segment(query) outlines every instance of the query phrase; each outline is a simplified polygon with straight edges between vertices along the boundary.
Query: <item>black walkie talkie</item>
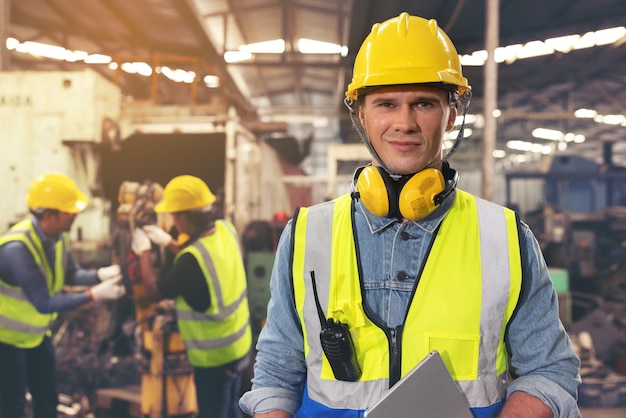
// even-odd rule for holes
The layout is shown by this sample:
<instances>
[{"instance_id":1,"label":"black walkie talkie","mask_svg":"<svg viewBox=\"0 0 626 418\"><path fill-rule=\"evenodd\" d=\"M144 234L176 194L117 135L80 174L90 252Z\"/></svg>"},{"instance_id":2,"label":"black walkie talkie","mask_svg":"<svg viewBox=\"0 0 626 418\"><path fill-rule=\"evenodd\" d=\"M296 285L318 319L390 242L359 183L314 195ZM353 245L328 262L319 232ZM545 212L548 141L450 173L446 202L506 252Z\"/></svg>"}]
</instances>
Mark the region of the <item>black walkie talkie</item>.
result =
<instances>
[{"instance_id":1,"label":"black walkie talkie","mask_svg":"<svg viewBox=\"0 0 626 418\"><path fill-rule=\"evenodd\" d=\"M357 360L352 337L347 325L335 320L331 318L326 319L324 315L318 298L314 272L311 270L311 278L313 286L314 297L321 325L320 339L322 348L331 366L334 375L337 380L352 382L357 381L361 376L362 372Z\"/></svg>"}]
</instances>

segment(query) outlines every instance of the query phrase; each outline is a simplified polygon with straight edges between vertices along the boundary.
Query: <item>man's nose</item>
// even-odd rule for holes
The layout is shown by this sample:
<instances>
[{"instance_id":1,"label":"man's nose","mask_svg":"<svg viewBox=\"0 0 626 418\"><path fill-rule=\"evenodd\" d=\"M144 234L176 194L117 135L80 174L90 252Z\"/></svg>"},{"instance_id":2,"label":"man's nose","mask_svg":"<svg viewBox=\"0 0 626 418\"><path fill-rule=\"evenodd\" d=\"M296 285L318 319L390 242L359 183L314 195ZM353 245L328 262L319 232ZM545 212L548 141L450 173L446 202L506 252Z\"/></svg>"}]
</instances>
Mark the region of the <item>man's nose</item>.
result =
<instances>
[{"instance_id":1,"label":"man's nose","mask_svg":"<svg viewBox=\"0 0 626 418\"><path fill-rule=\"evenodd\" d=\"M396 115L395 126L396 130L403 132L415 132L418 128L417 122L413 110L410 106L401 106L398 110Z\"/></svg>"}]
</instances>

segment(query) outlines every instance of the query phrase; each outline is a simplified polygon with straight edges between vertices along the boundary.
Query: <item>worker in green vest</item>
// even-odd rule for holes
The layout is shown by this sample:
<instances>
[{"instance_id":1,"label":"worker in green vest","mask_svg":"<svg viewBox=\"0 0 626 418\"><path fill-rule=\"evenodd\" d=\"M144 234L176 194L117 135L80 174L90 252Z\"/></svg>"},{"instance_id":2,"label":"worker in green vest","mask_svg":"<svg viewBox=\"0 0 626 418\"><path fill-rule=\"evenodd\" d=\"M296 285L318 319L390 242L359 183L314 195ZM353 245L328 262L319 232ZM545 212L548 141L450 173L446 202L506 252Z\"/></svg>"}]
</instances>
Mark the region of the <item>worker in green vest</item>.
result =
<instances>
[{"instance_id":1,"label":"worker in green vest","mask_svg":"<svg viewBox=\"0 0 626 418\"><path fill-rule=\"evenodd\" d=\"M189 362L193 366L198 406L198 418L238 418L243 416L237 403L239 396L244 372L248 366L252 340L246 278L237 232L230 221L216 218L212 210L216 198L202 179L187 174L171 179L164 189L163 200L155 208L156 213L171 213L178 234L190 237L181 246L166 232L154 225L137 228L132 233L132 249L140 257L141 277L146 286L149 296L155 299L167 298L175 299L178 326L185 345ZM150 255L152 243L167 247L176 253L172 266L157 278Z\"/></svg>"},{"instance_id":2,"label":"worker in green vest","mask_svg":"<svg viewBox=\"0 0 626 418\"><path fill-rule=\"evenodd\" d=\"M58 395L56 383L54 350L50 339L51 325L58 313L74 309L91 301L99 302L115 300L123 296L125 292L119 266L115 265L89 270L81 268L72 255L68 233L77 215L87 206L88 198L68 176L56 173L47 173L36 178L31 185L25 198L32 216L16 224L0 237L0 418L24 418L26 402L26 390L31 391L33 418L57 418ZM62 291L65 285L95 285L86 291L66 294Z\"/></svg>"},{"instance_id":3,"label":"worker in green vest","mask_svg":"<svg viewBox=\"0 0 626 418\"><path fill-rule=\"evenodd\" d=\"M344 97L354 128L371 155L371 163L354 171L351 191L330 201L297 210L279 240L270 286L271 292L266 324L259 335L252 387L239 401L245 412L257 418L359 417L434 349L440 353L450 373L465 396L475 417L571 418L580 416L576 402L580 362L573 351L571 342L559 319L557 300L539 244L526 224L511 210L457 188L459 176L449 160L463 138L463 123L472 90L462 71L456 48L436 21L404 13L374 25L356 56L352 78ZM449 147L444 142L445 135L453 129L459 116L461 128Z\"/></svg>"}]
</instances>

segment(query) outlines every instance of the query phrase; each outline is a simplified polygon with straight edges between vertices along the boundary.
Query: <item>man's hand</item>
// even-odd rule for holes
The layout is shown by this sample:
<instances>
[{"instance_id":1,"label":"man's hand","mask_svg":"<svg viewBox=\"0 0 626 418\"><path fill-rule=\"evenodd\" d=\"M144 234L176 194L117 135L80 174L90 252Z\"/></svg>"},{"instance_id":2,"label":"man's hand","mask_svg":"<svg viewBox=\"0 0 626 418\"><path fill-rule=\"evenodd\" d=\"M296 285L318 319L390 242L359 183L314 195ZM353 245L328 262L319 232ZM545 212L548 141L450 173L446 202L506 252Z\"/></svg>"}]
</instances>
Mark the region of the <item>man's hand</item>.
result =
<instances>
[{"instance_id":1,"label":"man's hand","mask_svg":"<svg viewBox=\"0 0 626 418\"><path fill-rule=\"evenodd\" d=\"M126 290L122 283L121 276L117 279L107 280L100 283L94 286L87 291L87 294L90 300L97 302L108 301L116 300L125 295Z\"/></svg>"},{"instance_id":2,"label":"man's hand","mask_svg":"<svg viewBox=\"0 0 626 418\"><path fill-rule=\"evenodd\" d=\"M289 418L293 417L293 415L287 412L280 410L276 410L266 413L261 413L263 414L256 413L254 414L254 418Z\"/></svg>"},{"instance_id":3,"label":"man's hand","mask_svg":"<svg viewBox=\"0 0 626 418\"><path fill-rule=\"evenodd\" d=\"M143 227L143 230L152 242L160 246L168 246L172 241L172 236L156 225L147 225Z\"/></svg>"},{"instance_id":4,"label":"man's hand","mask_svg":"<svg viewBox=\"0 0 626 418\"><path fill-rule=\"evenodd\" d=\"M122 277L121 271L119 265L114 264L106 267L102 267L96 270L96 274L97 278L101 281L105 281L114 279L118 279Z\"/></svg>"},{"instance_id":5,"label":"man's hand","mask_svg":"<svg viewBox=\"0 0 626 418\"><path fill-rule=\"evenodd\" d=\"M132 250L135 254L140 255L145 252L151 250L152 246L150 239L146 233L140 228L135 228L132 233L132 241L131 246Z\"/></svg>"}]
</instances>

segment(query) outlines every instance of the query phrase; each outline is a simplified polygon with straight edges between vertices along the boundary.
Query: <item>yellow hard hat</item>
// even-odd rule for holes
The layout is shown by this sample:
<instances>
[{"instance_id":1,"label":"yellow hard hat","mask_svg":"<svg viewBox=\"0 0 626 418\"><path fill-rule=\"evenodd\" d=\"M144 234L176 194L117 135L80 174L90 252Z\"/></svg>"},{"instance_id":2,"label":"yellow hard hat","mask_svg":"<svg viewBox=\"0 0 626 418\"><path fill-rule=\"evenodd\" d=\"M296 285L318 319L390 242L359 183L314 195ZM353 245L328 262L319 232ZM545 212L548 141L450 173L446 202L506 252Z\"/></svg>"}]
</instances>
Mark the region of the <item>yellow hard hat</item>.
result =
<instances>
[{"instance_id":1,"label":"yellow hard hat","mask_svg":"<svg viewBox=\"0 0 626 418\"><path fill-rule=\"evenodd\" d=\"M181 175L170 180L163 192L163 200L155 206L155 211L161 213L170 213L193 210L204 209L208 207L217 199L203 180L197 177L189 175Z\"/></svg>"},{"instance_id":2,"label":"yellow hard hat","mask_svg":"<svg viewBox=\"0 0 626 418\"><path fill-rule=\"evenodd\" d=\"M347 99L357 100L360 89L367 87L393 85L431 83L442 83L457 86L456 90L462 95L471 92L467 79L463 77L459 57L455 47L445 32L439 28L436 19L429 20L403 12L398 16L381 23L374 24L370 33L360 47L355 60L352 80L345 94Z\"/></svg>"},{"instance_id":3,"label":"yellow hard hat","mask_svg":"<svg viewBox=\"0 0 626 418\"><path fill-rule=\"evenodd\" d=\"M46 173L36 178L31 184L26 197L26 202L29 208L33 210L42 209L51 209L69 213L78 213L85 209L88 202L88 198L86 194L80 191L74 181L65 175L57 173Z\"/></svg>"}]
</instances>

